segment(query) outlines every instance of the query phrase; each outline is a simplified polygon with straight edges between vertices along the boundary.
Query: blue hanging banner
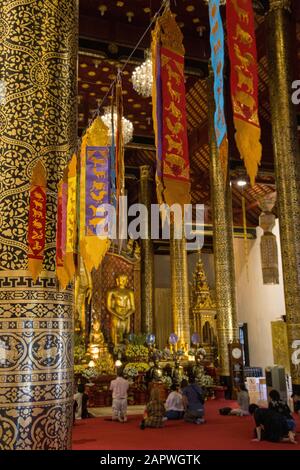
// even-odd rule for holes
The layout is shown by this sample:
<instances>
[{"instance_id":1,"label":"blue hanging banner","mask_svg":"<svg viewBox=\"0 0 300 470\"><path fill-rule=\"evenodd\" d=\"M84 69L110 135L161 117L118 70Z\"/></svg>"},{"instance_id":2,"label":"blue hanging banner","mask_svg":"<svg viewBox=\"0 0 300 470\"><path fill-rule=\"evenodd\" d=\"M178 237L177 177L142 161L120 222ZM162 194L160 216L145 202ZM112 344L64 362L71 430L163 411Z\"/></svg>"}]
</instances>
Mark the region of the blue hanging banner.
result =
<instances>
[{"instance_id":1,"label":"blue hanging banner","mask_svg":"<svg viewBox=\"0 0 300 470\"><path fill-rule=\"evenodd\" d=\"M214 92L215 108L214 123L216 139L220 157L222 161L224 169L225 171L227 168L228 145L227 140L227 131L224 108L224 84L223 79L224 57L224 33L221 15L220 12L220 0L210 0L209 3L210 38L211 52L211 62L214 75Z\"/></svg>"}]
</instances>

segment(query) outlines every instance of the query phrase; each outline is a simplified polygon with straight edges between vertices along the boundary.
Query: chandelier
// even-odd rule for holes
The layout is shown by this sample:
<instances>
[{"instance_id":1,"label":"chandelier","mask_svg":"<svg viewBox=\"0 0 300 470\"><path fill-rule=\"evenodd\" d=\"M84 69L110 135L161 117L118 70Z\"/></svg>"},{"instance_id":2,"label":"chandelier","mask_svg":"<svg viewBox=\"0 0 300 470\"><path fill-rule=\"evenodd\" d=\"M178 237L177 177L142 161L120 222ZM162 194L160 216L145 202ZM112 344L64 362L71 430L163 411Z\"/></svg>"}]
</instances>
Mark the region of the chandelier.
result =
<instances>
[{"instance_id":1,"label":"chandelier","mask_svg":"<svg viewBox=\"0 0 300 470\"><path fill-rule=\"evenodd\" d=\"M133 137L133 123L124 117L122 117L122 123L123 139L124 145L125 145L131 141ZM104 108L104 114L101 118L103 122L108 128L108 134L111 140L112 134L112 115L111 108L112 107L108 106ZM113 116L114 130L114 139L116 139L117 125L117 112L115 106L114 108Z\"/></svg>"},{"instance_id":2,"label":"chandelier","mask_svg":"<svg viewBox=\"0 0 300 470\"><path fill-rule=\"evenodd\" d=\"M135 68L132 74L132 81L133 87L136 92L144 97L150 97L152 94L152 85L153 81L152 70L152 64L151 53L148 49L145 54L145 61L139 66Z\"/></svg>"}]
</instances>

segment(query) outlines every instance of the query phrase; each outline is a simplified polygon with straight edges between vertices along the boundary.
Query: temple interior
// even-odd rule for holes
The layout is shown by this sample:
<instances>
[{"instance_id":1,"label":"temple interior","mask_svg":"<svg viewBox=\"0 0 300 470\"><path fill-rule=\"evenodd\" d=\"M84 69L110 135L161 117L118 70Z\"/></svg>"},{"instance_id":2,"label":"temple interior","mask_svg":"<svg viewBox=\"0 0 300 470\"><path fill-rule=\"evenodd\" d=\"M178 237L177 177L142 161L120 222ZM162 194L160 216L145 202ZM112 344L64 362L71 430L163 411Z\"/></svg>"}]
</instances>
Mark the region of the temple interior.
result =
<instances>
[{"instance_id":1,"label":"temple interior","mask_svg":"<svg viewBox=\"0 0 300 470\"><path fill-rule=\"evenodd\" d=\"M117 423L104 423L108 418L128 424L129 433L140 433L140 428L170 426L171 444L153 436L152 449L197 449L196 433L215 423L209 431L231 446L222 434L231 418L238 436L249 435L233 449L260 449L247 446L255 423L247 411L250 403L262 409L270 408L270 391L276 390L289 408L294 425L275 442L289 438L293 444L299 426L300 370L300 1L296 0L90 0L20 1L0 0L0 450L144 449L139 437L134 448L127 440L126 431L120 431L119 442L110 443ZM179 432L187 432L185 447L179 447L173 417L151 422L149 402L166 403L168 395L175 392L184 396ZM202 390L205 413L192 416L188 382ZM90 444L99 423L108 429L102 444ZM221 417L218 410L227 408L244 419ZM247 391L247 410L241 408L240 392ZM222 449L222 445L207 439L207 449ZM115 379L126 388L116 390ZM186 420L204 426L190 427Z\"/></svg>"}]
</instances>

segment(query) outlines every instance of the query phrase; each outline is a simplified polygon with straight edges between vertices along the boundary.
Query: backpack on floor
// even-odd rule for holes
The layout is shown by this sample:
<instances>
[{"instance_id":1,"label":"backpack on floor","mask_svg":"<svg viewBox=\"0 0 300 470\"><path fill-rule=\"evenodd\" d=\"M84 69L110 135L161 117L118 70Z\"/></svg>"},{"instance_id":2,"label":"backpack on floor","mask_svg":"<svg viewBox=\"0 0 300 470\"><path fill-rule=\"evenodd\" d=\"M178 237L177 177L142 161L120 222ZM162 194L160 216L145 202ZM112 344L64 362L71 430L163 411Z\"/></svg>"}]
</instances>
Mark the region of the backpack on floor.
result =
<instances>
[{"instance_id":1,"label":"backpack on floor","mask_svg":"<svg viewBox=\"0 0 300 470\"><path fill-rule=\"evenodd\" d=\"M224 408L219 409L219 414L222 415L229 415L232 409L233 408L228 407L224 407Z\"/></svg>"}]
</instances>

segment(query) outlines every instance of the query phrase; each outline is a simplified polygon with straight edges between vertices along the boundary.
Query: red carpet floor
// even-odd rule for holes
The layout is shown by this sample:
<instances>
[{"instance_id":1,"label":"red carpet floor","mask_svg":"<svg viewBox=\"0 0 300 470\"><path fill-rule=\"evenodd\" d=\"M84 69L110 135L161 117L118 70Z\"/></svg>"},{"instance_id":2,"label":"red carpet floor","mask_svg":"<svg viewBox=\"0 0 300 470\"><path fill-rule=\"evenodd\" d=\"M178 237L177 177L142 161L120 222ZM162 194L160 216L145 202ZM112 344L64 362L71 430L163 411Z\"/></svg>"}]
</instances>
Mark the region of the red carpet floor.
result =
<instances>
[{"instance_id":1,"label":"red carpet floor","mask_svg":"<svg viewBox=\"0 0 300 470\"><path fill-rule=\"evenodd\" d=\"M122 423L107 421L103 418L92 418L85 420L77 421L73 429L73 450L173 450L268 450L300 450L300 434L297 435L298 445L287 443L251 442L253 436L254 422L252 417L245 417L223 416L219 415L218 409L225 406L236 406L232 402L216 400L206 402L206 415L207 423L203 425L192 424L181 421L167 421L164 428L139 430L139 424L141 420L140 416L129 416L127 423ZM298 431L300 431L300 420L296 416Z\"/></svg>"}]
</instances>

